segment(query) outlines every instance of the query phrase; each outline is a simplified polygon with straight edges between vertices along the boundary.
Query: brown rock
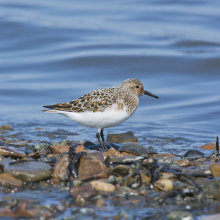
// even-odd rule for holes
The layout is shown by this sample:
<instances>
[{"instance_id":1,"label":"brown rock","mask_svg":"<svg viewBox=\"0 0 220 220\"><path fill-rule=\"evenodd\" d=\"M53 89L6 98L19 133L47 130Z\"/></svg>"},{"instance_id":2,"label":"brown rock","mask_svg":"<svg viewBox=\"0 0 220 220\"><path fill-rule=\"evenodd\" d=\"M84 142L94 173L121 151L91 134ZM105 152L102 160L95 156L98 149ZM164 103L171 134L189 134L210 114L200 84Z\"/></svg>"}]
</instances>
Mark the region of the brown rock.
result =
<instances>
[{"instance_id":1,"label":"brown rock","mask_svg":"<svg viewBox=\"0 0 220 220\"><path fill-rule=\"evenodd\" d=\"M17 179L10 174L8 173L3 173L1 174L0 175L0 181L1 185L9 187L11 186L14 187L22 187L23 184L21 180Z\"/></svg>"},{"instance_id":2,"label":"brown rock","mask_svg":"<svg viewBox=\"0 0 220 220\"><path fill-rule=\"evenodd\" d=\"M64 152L69 152L69 150L70 146L50 146L51 153L54 154L60 154Z\"/></svg>"},{"instance_id":3,"label":"brown rock","mask_svg":"<svg viewBox=\"0 0 220 220\"><path fill-rule=\"evenodd\" d=\"M0 126L0 130L14 130L12 126L8 125L3 125L5 126Z\"/></svg>"},{"instance_id":4,"label":"brown rock","mask_svg":"<svg viewBox=\"0 0 220 220\"><path fill-rule=\"evenodd\" d=\"M0 155L6 156L8 157L10 156L22 158L25 157L25 153L22 151L14 147L12 147L0 146Z\"/></svg>"},{"instance_id":5,"label":"brown rock","mask_svg":"<svg viewBox=\"0 0 220 220\"><path fill-rule=\"evenodd\" d=\"M92 184L95 188L97 191L113 192L115 190L115 186L109 183L107 183L99 181L91 181L90 184Z\"/></svg>"},{"instance_id":6,"label":"brown rock","mask_svg":"<svg viewBox=\"0 0 220 220\"><path fill-rule=\"evenodd\" d=\"M173 181L169 179L161 179L157 180L154 184L154 188L155 187L163 191L167 191L172 189L173 187Z\"/></svg>"},{"instance_id":7,"label":"brown rock","mask_svg":"<svg viewBox=\"0 0 220 220\"><path fill-rule=\"evenodd\" d=\"M83 155L80 160L78 174L78 178L83 181L83 180L92 179L108 178L110 175L109 171L105 164L101 161L96 159L88 158L87 156Z\"/></svg>"},{"instance_id":8,"label":"brown rock","mask_svg":"<svg viewBox=\"0 0 220 220\"><path fill-rule=\"evenodd\" d=\"M100 151L92 150L88 150L87 153L87 157L94 159L95 159L99 160L104 161L104 156L102 152Z\"/></svg>"},{"instance_id":9,"label":"brown rock","mask_svg":"<svg viewBox=\"0 0 220 220\"><path fill-rule=\"evenodd\" d=\"M41 155L38 151L34 153L31 153L27 156L30 157L31 157L35 159L39 159Z\"/></svg>"},{"instance_id":10,"label":"brown rock","mask_svg":"<svg viewBox=\"0 0 220 220\"><path fill-rule=\"evenodd\" d=\"M206 144L205 144L199 147L200 149L207 150L213 150L215 146L215 144L213 143L208 143Z\"/></svg>"},{"instance_id":11,"label":"brown rock","mask_svg":"<svg viewBox=\"0 0 220 220\"><path fill-rule=\"evenodd\" d=\"M162 153L160 154L156 154L153 156L154 158L167 157L176 158L174 155L166 153Z\"/></svg>"},{"instance_id":12,"label":"brown rock","mask_svg":"<svg viewBox=\"0 0 220 220\"><path fill-rule=\"evenodd\" d=\"M142 185L143 184L146 186L150 185L151 181L151 178L148 176L142 173L140 173L142 181Z\"/></svg>"},{"instance_id":13,"label":"brown rock","mask_svg":"<svg viewBox=\"0 0 220 220\"><path fill-rule=\"evenodd\" d=\"M123 157L123 155L115 149L111 147L108 151L107 153L113 156L116 156ZM106 155L106 153L103 154Z\"/></svg>"},{"instance_id":14,"label":"brown rock","mask_svg":"<svg viewBox=\"0 0 220 220\"><path fill-rule=\"evenodd\" d=\"M85 147L82 145L77 145L77 147L75 149L75 153L77 153L86 152Z\"/></svg>"},{"instance_id":15,"label":"brown rock","mask_svg":"<svg viewBox=\"0 0 220 220\"><path fill-rule=\"evenodd\" d=\"M68 178L68 172L69 156L66 154L62 156L56 163L54 167L53 176L55 178L61 180L67 180Z\"/></svg>"},{"instance_id":16,"label":"brown rock","mask_svg":"<svg viewBox=\"0 0 220 220\"><path fill-rule=\"evenodd\" d=\"M138 143L138 139L134 136L133 132L129 131L131 132L129 132L118 134L109 134L107 137L107 142L110 143L118 143L133 142Z\"/></svg>"},{"instance_id":17,"label":"brown rock","mask_svg":"<svg viewBox=\"0 0 220 220\"><path fill-rule=\"evenodd\" d=\"M192 165L188 159L182 159L184 160L179 160L175 162L180 166L183 167L193 166Z\"/></svg>"},{"instance_id":18,"label":"brown rock","mask_svg":"<svg viewBox=\"0 0 220 220\"><path fill-rule=\"evenodd\" d=\"M0 139L3 141L7 140L3 137L1 136L0 136Z\"/></svg>"},{"instance_id":19,"label":"brown rock","mask_svg":"<svg viewBox=\"0 0 220 220\"><path fill-rule=\"evenodd\" d=\"M96 194L96 190L94 186L92 184L88 183L85 184L81 186L77 187L75 187L70 189L70 195L77 199L82 198L89 198L95 195Z\"/></svg>"},{"instance_id":20,"label":"brown rock","mask_svg":"<svg viewBox=\"0 0 220 220\"><path fill-rule=\"evenodd\" d=\"M213 163L211 164L210 165L210 169L212 174L214 178L220 177L220 163Z\"/></svg>"}]
</instances>

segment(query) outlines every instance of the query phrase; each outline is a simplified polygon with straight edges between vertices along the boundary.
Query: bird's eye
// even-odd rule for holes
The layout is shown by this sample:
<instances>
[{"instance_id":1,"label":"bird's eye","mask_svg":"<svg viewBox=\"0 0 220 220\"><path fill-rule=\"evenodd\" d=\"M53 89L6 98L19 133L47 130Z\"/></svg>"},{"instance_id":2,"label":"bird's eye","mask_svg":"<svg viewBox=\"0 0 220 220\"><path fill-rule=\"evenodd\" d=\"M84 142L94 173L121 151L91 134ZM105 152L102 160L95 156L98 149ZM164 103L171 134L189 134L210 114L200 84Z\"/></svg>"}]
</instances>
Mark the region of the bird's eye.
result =
<instances>
[{"instance_id":1,"label":"bird's eye","mask_svg":"<svg viewBox=\"0 0 220 220\"><path fill-rule=\"evenodd\" d=\"M139 88L139 85L136 85L136 88Z\"/></svg>"}]
</instances>

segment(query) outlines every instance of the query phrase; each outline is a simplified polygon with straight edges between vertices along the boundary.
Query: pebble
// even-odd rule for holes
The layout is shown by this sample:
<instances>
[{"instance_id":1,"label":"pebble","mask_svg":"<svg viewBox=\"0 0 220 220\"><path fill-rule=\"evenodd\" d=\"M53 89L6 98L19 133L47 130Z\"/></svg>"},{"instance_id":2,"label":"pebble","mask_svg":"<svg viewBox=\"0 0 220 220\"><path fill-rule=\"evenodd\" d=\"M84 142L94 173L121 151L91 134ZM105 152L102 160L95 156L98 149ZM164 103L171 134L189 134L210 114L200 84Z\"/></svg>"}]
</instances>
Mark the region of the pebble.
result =
<instances>
[{"instance_id":1,"label":"pebble","mask_svg":"<svg viewBox=\"0 0 220 220\"><path fill-rule=\"evenodd\" d=\"M118 143L133 142L138 143L138 139L134 136L133 132L129 131L129 132L118 134L108 134L107 138L107 142L110 143Z\"/></svg>"},{"instance_id":2,"label":"pebble","mask_svg":"<svg viewBox=\"0 0 220 220\"><path fill-rule=\"evenodd\" d=\"M220 198L220 177L216 178L215 178L211 180L206 184L205 185L203 188L203 189L206 194L206 196L207 198L219 200Z\"/></svg>"},{"instance_id":3,"label":"pebble","mask_svg":"<svg viewBox=\"0 0 220 220\"><path fill-rule=\"evenodd\" d=\"M22 158L25 157L26 154L22 151L14 147L12 147L0 146L0 155L1 155L9 157L11 156L16 157Z\"/></svg>"},{"instance_id":4,"label":"pebble","mask_svg":"<svg viewBox=\"0 0 220 220\"><path fill-rule=\"evenodd\" d=\"M87 180L88 179L95 179L108 178L110 175L110 173L108 169L104 163L100 160L95 159L87 157L88 156L83 155L80 159L79 167L78 172L78 178L83 181Z\"/></svg>"},{"instance_id":5,"label":"pebble","mask_svg":"<svg viewBox=\"0 0 220 220\"><path fill-rule=\"evenodd\" d=\"M155 187L163 191L167 191L172 189L173 187L173 181L169 179L161 179L157 180L154 184L154 188Z\"/></svg>"},{"instance_id":6,"label":"pebble","mask_svg":"<svg viewBox=\"0 0 220 220\"><path fill-rule=\"evenodd\" d=\"M95 195L96 194L96 190L94 186L92 184L88 183L85 184L81 186L75 187L70 189L70 195L74 197L75 199L82 198L89 198Z\"/></svg>"},{"instance_id":7,"label":"pebble","mask_svg":"<svg viewBox=\"0 0 220 220\"><path fill-rule=\"evenodd\" d=\"M14 130L12 126L10 125L2 125L4 126L0 126L0 130L9 130L13 131Z\"/></svg>"},{"instance_id":8,"label":"pebble","mask_svg":"<svg viewBox=\"0 0 220 220\"><path fill-rule=\"evenodd\" d=\"M202 158L204 158L205 154L198 150L190 150L186 152L183 157L186 159L191 160L196 160Z\"/></svg>"},{"instance_id":9,"label":"pebble","mask_svg":"<svg viewBox=\"0 0 220 220\"><path fill-rule=\"evenodd\" d=\"M94 186L97 191L113 192L115 190L115 186L109 183L107 183L100 181L91 181L90 183Z\"/></svg>"},{"instance_id":10,"label":"pebble","mask_svg":"<svg viewBox=\"0 0 220 220\"><path fill-rule=\"evenodd\" d=\"M15 162L7 164L6 162L4 165L4 172L10 174L16 178L17 178L25 182L34 182L44 180L50 178L52 173L52 168L49 164L41 162L33 161L18 161L20 162ZM2 162L6 159L4 159L0 162Z\"/></svg>"},{"instance_id":11,"label":"pebble","mask_svg":"<svg viewBox=\"0 0 220 220\"><path fill-rule=\"evenodd\" d=\"M136 155L138 156L141 155L150 153L150 151L146 148L139 144L135 143L128 142L121 145L123 146L120 147L118 151L120 152L125 150L126 149L130 149L134 148L138 150L139 154L140 155Z\"/></svg>"},{"instance_id":12,"label":"pebble","mask_svg":"<svg viewBox=\"0 0 220 220\"><path fill-rule=\"evenodd\" d=\"M213 143L208 143L206 144L205 144L199 147L200 149L207 150L213 150L215 146L215 144Z\"/></svg>"},{"instance_id":13,"label":"pebble","mask_svg":"<svg viewBox=\"0 0 220 220\"><path fill-rule=\"evenodd\" d=\"M69 151L70 146L50 146L51 153L54 154L62 154L64 152L68 153Z\"/></svg>"},{"instance_id":14,"label":"pebble","mask_svg":"<svg viewBox=\"0 0 220 220\"><path fill-rule=\"evenodd\" d=\"M3 173L1 174L0 175L0 184L4 186L11 187L22 187L23 184L21 180L17 179L10 174L8 173Z\"/></svg>"},{"instance_id":15,"label":"pebble","mask_svg":"<svg viewBox=\"0 0 220 220\"><path fill-rule=\"evenodd\" d=\"M210 169L212 174L214 178L220 177L220 163L213 163L211 164L210 165Z\"/></svg>"}]
</instances>

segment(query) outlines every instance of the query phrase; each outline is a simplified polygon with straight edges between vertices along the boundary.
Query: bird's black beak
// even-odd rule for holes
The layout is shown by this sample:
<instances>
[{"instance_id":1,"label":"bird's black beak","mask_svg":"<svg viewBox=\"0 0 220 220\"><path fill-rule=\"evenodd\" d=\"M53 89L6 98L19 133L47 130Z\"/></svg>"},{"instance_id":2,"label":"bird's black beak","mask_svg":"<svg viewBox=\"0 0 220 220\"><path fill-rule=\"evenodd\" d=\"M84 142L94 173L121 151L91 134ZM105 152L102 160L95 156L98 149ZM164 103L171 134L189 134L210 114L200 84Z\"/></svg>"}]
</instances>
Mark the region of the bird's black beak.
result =
<instances>
[{"instance_id":1,"label":"bird's black beak","mask_svg":"<svg viewBox=\"0 0 220 220\"><path fill-rule=\"evenodd\" d=\"M158 99L159 97L145 90L143 94L146 95L153 97Z\"/></svg>"}]
</instances>

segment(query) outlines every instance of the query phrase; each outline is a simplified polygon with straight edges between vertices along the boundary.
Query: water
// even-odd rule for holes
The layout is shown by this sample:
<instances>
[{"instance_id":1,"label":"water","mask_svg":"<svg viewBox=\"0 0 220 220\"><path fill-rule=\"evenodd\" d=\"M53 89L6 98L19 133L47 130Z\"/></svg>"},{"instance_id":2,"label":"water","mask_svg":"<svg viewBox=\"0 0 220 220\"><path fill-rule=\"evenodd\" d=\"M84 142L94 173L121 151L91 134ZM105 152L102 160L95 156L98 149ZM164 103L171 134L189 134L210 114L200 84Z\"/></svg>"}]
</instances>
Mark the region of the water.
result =
<instances>
[{"instance_id":1,"label":"water","mask_svg":"<svg viewBox=\"0 0 220 220\"><path fill-rule=\"evenodd\" d=\"M60 115L42 113L42 106L72 100L93 90L105 87L116 86L128 78L138 78L144 83L145 89L159 96L159 100L149 97L141 97L139 107L133 116L127 121L116 127L105 129L105 134L126 132L131 130L138 138L140 143L147 146L151 145L156 148L163 146L162 150L175 149L180 147L189 148L209 142L215 142L215 137L219 135L220 97L219 89L220 79L220 4L218 0L202 1L164 1L160 0L154 1L76 1L65 0L61 1L37 0L28 1L22 0L0 0L0 24L1 28L0 39L0 74L1 124L11 124L24 138L35 139L39 137L35 127L42 127L46 131L57 131L61 129L78 135L73 136L68 134L64 137L73 140L87 140L96 141L94 129L85 128Z\"/></svg>"}]
</instances>

